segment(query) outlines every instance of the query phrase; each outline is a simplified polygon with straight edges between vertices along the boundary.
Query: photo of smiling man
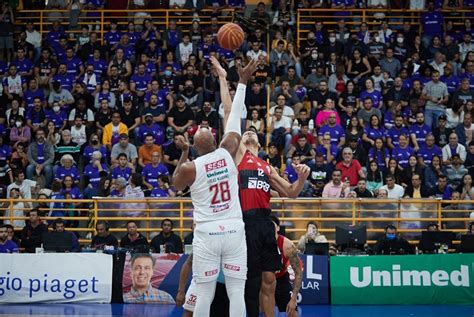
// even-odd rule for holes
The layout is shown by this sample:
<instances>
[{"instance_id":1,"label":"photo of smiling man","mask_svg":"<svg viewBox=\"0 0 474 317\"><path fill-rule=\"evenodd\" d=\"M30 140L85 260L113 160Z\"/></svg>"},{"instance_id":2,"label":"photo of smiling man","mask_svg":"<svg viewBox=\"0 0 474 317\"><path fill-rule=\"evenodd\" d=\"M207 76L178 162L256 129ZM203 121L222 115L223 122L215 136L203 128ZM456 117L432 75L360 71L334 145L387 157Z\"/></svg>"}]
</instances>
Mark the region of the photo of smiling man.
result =
<instances>
[{"instance_id":1,"label":"photo of smiling man","mask_svg":"<svg viewBox=\"0 0 474 317\"><path fill-rule=\"evenodd\" d=\"M131 260L131 271L130 269L132 286L129 292L124 294L123 297L124 303L151 303L174 304L175 302L172 296L166 292L152 287L151 280L154 272L155 260L150 254L135 254Z\"/></svg>"}]
</instances>

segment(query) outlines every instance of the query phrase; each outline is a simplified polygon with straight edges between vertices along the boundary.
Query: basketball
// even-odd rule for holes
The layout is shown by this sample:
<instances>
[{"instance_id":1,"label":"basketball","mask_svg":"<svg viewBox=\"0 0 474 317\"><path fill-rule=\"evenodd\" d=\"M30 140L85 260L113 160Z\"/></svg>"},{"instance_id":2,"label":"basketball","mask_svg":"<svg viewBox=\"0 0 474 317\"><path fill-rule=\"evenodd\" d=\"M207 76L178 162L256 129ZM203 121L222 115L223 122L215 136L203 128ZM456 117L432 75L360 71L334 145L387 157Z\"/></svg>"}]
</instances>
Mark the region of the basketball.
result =
<instances>
[{"instance_id":1,"label":"basketball","mask_svg":"<svg viewBox=\"0 0 474 317\"><path fill-rule=\"evenodd\" d=\"M234 23L229 23L222 25L218 32L217 37L218 42L221 47L228 50L235 50L241 46L244 40L244 32L240 26Z\"/></svg>"}]
</instances>

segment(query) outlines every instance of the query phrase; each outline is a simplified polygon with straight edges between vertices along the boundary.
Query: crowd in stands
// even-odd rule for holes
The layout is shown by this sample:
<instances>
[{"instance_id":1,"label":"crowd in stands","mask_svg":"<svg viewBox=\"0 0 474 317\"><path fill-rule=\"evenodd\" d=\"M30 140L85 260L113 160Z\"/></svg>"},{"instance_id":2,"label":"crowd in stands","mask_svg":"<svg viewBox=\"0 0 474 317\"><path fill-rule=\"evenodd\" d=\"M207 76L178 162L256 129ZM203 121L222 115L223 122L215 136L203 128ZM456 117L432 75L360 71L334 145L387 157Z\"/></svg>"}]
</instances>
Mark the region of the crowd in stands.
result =
<instances>
[{"instance_id":1,"label":"crowd in stands","mask_svg":"<svg viewBox=\"0 0 474 317\"><path fill-rule=\"evenodd\" d=\"M352 19L348 10L355 7L404 8L419 1L293 1L273 1L271 8L260 2L254 10L247 8L246 40L238 50L232 51L219 47L216 39L221 8L228 6L244 13L245 1L185 1L194 16L191 26L179 26L173 20L166 26L155 26L153 19L143 17L141 24L134 20L123 26L112 19L102 39L92 23L81 27L80 32L72 33L57 18L43 35L29 19L20 29L8 1L3 3L0 16L0 184L2 197L27 198L83 199L97 196L133 198L185 196L189 194L174 190L170 179L181 155L173 137L184 134L191 140L198 127L209 127L218 142L222 134L223 109L220 102L219 80L209 61L209 56L216 56L227 71L229 91L233 97L238 78L235 64L258 58L259 65L246 94L244 128L257 131L262 146L261 155L293 183L297 177L292 164L305 163L312 169L302 196L330 198L411 198L474 199L473 177L474 173L474 31L470 14L455 25L444 20L442 9L458 7L458 1L427 1L420 20L421 29L408 18L398 26L391 26L389 17L380 17L380 25L371 25ZM329 24L317 18L298 46L296 39L295 9L308 7L329 7L343 10L334 13L338 24ZM114 8L123 1L87 1L75 8L79 1L71 1L71 10L89 9ZM54 217L68 217L75 205L66 203L47 214ZM201 25L198 11L204 7L213 8L209 25ZM23 217L22 210L36 206L20 202L10 210ZM25 8L37 8L39 1L25 1ZM62 1L48 1L49 9L62 5ZM474 8L474 1L463 1L463 8ZM144 9L156 1L131 1L143 3ZM22 227L25 222L17 221L13 226ZM271 97L267 114L267 92ZM191 160L198 155L191 150Z\"/></svg>"}]
</instances>

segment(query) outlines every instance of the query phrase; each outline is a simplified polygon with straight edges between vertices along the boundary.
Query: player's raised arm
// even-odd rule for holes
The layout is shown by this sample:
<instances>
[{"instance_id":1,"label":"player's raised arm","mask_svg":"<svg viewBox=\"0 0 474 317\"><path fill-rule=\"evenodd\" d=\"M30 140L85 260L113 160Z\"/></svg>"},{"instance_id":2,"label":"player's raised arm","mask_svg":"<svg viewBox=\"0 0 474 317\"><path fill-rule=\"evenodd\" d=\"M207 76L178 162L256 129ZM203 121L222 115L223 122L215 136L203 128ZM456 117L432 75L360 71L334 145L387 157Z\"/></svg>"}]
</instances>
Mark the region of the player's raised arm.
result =
<instances>
[{"instance_id":1,"label":"player's raised arm","mask_svg":"<svg viewBox=\"0 0 474 317\"><path fill-rule=\"evenodd\" d=\"M176 137L176 145L182 152L176 168L173 174L173 180L172 178L173 185L178 191L182 190L189 186L191 186L195 179L196 174L196 170L193 162L188 162L189 146L188 140L186 140L184 136L181 135Z\"/></svg>"},{"instance_id":2,"label":"player's raised arm","mask_svg":"<svg viewBox=\"0 0 474 317\"><path fill-rule=\"evenodd\" d=\"M273 167L270 174L269 181L272 188L279 193L281 197L296 198L302 190L310 172L310 168L304 164L300 164L294 167L298 177L297 181L291 184L279 175L277 171Z\"/></svg>"},{"instance_id":3,"label":"player's raised arm","mask_svg":"<svg viewBox=\"0 0 474 317\"><path fill-rule=\"evenodd\" d=\"M239 150L241 137L241 124L242 108L245 101L246 87L247 83L255 71L258 63L254 60L251 60L245 68L242 68L240 64L237 65L237 69L239 74L239 82L229 115L225 127L225 133L220 146L228 150L231 155L235 157ZM227 83L225 87L227 88Z\"/></svg>"},{"instance_id":4,"label":"player's raised arm","mask_svg":"<svg viewBox=\"0 0 474 317\"><path fill-rule=\"evenodd\" d=\"M224 119L223 124L226 128L227 121L232 107L232 99L231 99L227 83L227 73L218 60L214 56L210 56L210 59L215 70L218 75L220 91L221 101L223 105L224 113ZM226 132L224 129L224 133Z\"/></svg>"}]
</instances>

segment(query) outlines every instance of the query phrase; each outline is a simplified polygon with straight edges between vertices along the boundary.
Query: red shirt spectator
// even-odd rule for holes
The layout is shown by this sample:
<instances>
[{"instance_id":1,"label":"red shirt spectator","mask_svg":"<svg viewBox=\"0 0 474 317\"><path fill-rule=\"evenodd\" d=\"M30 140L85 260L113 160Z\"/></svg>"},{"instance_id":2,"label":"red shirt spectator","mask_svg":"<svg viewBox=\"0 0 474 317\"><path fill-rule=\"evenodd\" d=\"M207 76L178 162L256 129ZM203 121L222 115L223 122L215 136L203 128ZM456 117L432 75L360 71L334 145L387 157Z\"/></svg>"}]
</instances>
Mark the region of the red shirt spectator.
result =
<instances>
[{"instance_id":1,"label":"red shirt spectator","mask_svg":"<svg viewBox=\"0 0 474 317\"><path fill-rule=\"evenodd\" d=\"M356 186L358 182L359 178L365 178L365 174L362 169L361 165L358 160L354 160L352 150L347 147L343 151L343 159L341 162L337 163L335 169L337 170L341 170L342 174L342 182L347 178L349 179L350 186Z\"/></svg>"}]
</instances>

